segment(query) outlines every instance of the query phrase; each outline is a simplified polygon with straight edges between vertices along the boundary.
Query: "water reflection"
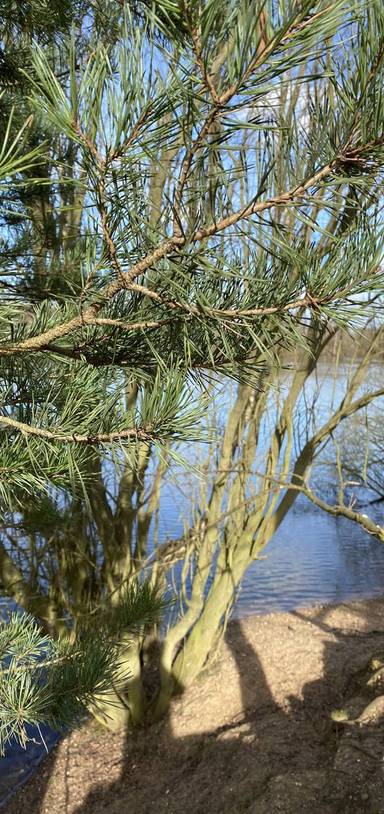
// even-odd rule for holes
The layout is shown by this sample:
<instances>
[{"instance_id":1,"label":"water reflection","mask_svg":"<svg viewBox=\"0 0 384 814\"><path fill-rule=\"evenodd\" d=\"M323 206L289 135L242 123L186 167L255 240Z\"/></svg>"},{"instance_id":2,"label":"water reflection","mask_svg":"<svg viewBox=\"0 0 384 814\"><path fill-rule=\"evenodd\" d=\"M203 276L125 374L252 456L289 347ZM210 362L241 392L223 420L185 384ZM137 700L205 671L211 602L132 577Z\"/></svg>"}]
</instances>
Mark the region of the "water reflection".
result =
<instances>
[{"instance_id":1,"label":"water reflection","mask_svg":"<svg viewBox=\"0 0 384 814\"><path fill-rule=\"evenodd\" d=\"M315 508L307 510L300 503L286 518L266 550L266 559L255 562L247 572L235 610L238 617L253 613L268 613L275 610L288 610L320 603L332 603L346 600L378 596L384 592L384 547L379 541L371 538L352 522L342 518L334 518Z\"/></svg>"},{"instance_id":2,"label":"water reflection","mask_svg":"<svg viewBox=\"0 0 384 814\"><path fill-rule=\"evenodd\" d=\"M292 609L326 603L334 603L350 599L374 597L384 593L384 545L364 532L359 526L344 518L336 518L325 513L300 497L264 551L262 558L254 562L246 573L234 610L234 615L238 618L251 614L265 614L275 611ZM182 533L183 527L180 518L182 508L175 500L175 495L170 492L164 497L162 518L159 537L163 540Z\"/></svg>"}]
</instances>

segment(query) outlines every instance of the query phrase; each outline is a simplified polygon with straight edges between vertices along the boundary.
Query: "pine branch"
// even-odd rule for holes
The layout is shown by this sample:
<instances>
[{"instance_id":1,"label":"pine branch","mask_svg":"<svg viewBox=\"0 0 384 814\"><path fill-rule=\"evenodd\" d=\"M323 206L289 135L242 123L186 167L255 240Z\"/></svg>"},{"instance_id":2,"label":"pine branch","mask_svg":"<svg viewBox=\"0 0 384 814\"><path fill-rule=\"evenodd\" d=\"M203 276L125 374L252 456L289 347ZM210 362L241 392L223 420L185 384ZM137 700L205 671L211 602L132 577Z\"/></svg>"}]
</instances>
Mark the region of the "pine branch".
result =
<instances>
[{"instance_id":1,"label":"pine branch","mask_svg":"<svg viewBox=\"0 0 384 814\"><path fill-rule=\"evenodd\" d=\"M145 428L137 428L123 429L108 433L101 433L93 435L82 435L77 433L69 434L61 434L59 430L52 431L32 426L6 416L0 416L0 424L14 429L22 434L29 435L58 443L70 444L72 443L90 445L110 444L116 441L132 440L132 441L149 443L157 441L161 441L161 435L157 434L155 429L151 427Z\"/></svg>"},{"instance_id":2,"label":"pine branch","mask_svg":"<svg viewBox=\"0 0 384 814\"><path fill-rule=\"evenodd\" d=\"M76 317L37 336L31 337L18 344L0 345L0 356L12 355L49 349L50 344L74 332L87 325L97 324L98 314L104 305L123 290L134 290L133 281L163 258L179 249L187 242L187 238L177 235L170 240L166 241L132 267L129 272L120 272L118 279L105 288L99 296L99 300ZM218 222L196 232L189 241L193 243L199 243L252 216L282 205L293 203L295 199L301 199L310 188L316 186L330 175L344 162L357 160L372 148L384 145L384 138L350 151L347 155L337 155L333 161L325 166L304 183L267 201L254 202ZM310 305L310 300L289 304L282 308L264 309L255 309L254 314L250 311L246 316L257 316ZM182 307L190 312L190 307L182 306L172 303L172 307ZM155 291L151 293L154 298L162 301ZM170 302L165 300L165 304L171 308ZM229 312L222 314L227 316Z\"/></svg>"},{"instance_id":3,"label":"pine branch","mask_svg":"<svg viewBox=\"0 0 384 814\"><path fill-rule=\"evenodd\" d=\"M5 746L15 740L25 747L28 740L27 726L44 723L52 727L65 729L76 725L84 718L91 703L98 703L114 684L119 688L129 675L122 675L119 654L119 638L123 631L126 637L128 632L133 639L146 627L157 623L168 603L147 583L134 582L122 591L119 600L112 611L101 607L87 621L87 626L79 631L75 640L63 639L56 640L44 633L34 619L26 614L11 613L7 621L0 624L0 754L4 753Z\"/></svg>"}]
</instances>

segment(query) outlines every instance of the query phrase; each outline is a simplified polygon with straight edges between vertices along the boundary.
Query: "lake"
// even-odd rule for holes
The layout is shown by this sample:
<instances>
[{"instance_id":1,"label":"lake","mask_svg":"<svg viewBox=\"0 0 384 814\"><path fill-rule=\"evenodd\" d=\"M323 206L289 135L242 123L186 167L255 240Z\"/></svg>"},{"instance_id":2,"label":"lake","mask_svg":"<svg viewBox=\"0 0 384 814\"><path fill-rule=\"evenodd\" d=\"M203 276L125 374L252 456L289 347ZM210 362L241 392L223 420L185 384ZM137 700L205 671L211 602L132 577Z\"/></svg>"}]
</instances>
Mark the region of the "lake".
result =
<instances>
[{"instance_id":1,"label":"lake","mask_svg":"<svg viewBox=\"0 0 384 814\"><path fill-rule=\"evenodd\" d=\"M384 594L384 544L363 531L358 525L344 518L336 518L315 507L300 495L263 553L263 557L255 562L247 571L233 613L237 618L251 614L262 614L326 603L335 603L350 599L373 597ZM175 498L169 494L164 497L159 526L159 541L171 538L170 529L173 526L174 536L182 533L182 516ZM378 523L384 524L384 501L369 508L370 515Z\"/></svg>"}]
</instances>

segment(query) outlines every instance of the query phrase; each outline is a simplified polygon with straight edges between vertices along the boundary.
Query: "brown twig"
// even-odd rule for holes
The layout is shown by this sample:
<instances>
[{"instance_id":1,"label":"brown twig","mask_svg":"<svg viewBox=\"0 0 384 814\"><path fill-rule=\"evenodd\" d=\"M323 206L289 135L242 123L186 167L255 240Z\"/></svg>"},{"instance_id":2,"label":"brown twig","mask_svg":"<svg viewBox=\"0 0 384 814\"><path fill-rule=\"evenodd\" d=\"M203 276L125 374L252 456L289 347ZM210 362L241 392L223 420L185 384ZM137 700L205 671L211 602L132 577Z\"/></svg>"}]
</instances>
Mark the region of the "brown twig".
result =
<instances>
[{"instance_id":1,"label":"brown twig","mask_svg":"<svg viewBox=\"0 0 384 814\"><path fill-rule=\"evenodd\" d=\"M192 31L192 38L194 49L196 63L200 71L204 83L207 89L210 94L215 105L219 104L219 96L212 80L212 74L209 74L203 59L200 30L195 27Z\"/></svg>"},{"instance_id":2,"label":"brown twig","mask_svg":"<svg viewBox=\"0 0 384 814\"><path fill-rule=\"evenodd\" d=\"M95 445L111 443L120 440L130 440L148 442L161 439L151 427L144 429L136 428L122 429L107 433L98 433L90 435L74 433L70 434L61 434L58 430L54 431L38 428L16 420L6 416L0 416L0 424L16 430L22 434L41 438L50 441L65 443L73 443L87 445Z\"/></svg>"}]
</instances>

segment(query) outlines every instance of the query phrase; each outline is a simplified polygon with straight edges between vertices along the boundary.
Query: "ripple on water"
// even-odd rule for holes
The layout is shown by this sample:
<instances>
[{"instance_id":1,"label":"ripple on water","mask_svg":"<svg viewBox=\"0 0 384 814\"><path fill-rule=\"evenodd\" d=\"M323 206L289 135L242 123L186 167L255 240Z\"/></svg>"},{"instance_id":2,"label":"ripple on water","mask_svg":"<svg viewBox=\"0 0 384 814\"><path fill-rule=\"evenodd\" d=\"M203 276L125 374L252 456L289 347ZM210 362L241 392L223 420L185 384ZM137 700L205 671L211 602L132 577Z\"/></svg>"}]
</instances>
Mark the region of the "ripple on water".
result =
<instances>
[{"instance_id":1,"label":"ripple on water","mask_svg":"<svg viewBox=\"0 0 384 814\"><path fill-rule=\"evenodd\" d=\"M354 524L342 518L337 519L325 514L320 510L304 511L299 510L289 515L265 550L265 558L255 562L246 573L235 610L236 617L252 613L263 614L278 610L287 610L318 603L334 602L380 595L384 592L384 545L371 537Z\"/></svg>"}]
</instances>

